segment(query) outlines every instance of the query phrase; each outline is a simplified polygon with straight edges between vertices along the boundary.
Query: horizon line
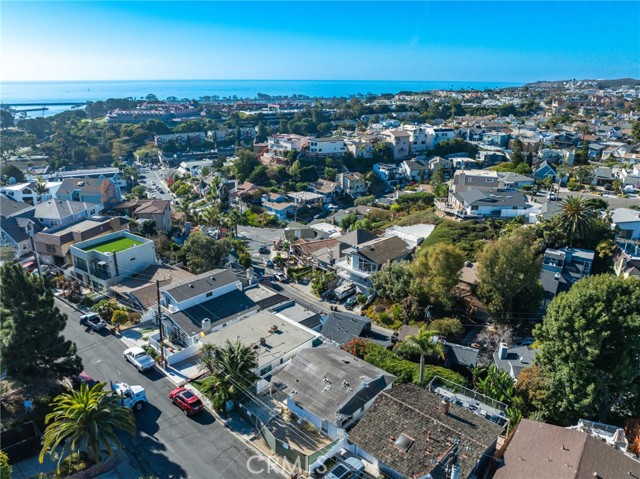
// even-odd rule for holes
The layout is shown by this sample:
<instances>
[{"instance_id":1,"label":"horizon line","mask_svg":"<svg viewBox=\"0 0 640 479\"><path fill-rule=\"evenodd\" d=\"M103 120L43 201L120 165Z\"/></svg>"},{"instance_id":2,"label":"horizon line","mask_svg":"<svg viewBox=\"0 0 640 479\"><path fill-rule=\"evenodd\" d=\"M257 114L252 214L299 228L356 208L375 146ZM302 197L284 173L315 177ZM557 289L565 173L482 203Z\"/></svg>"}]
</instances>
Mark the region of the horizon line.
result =
<instances>
[{"instance_id":1,"label":"horizon line","mask_svg":"<svg viewBox=\"0 0 640 479\"><path fill-rule=\"evenodd\" d=\"M61 83L82 82L84 83L95 82L183 82L232 81L245 82L253 81L272 82L321 82L325 81L336 82L379 82L383 83L406 82L425 82L448 83L458 83L462 82L477 83L525 83L525 81L484 80L452 80L398 79L388 80L390 79L280 79L248 78L240 79L236 78L224 79L208 78L210 79L194 78L190 79L185 78L181 79L81 79L47 80L4 80L0 79L0 83ZM568 80L535 80L538 81L570 81ZM599 78L604 80L606 78Z\"/></svg>"}]
</instances>

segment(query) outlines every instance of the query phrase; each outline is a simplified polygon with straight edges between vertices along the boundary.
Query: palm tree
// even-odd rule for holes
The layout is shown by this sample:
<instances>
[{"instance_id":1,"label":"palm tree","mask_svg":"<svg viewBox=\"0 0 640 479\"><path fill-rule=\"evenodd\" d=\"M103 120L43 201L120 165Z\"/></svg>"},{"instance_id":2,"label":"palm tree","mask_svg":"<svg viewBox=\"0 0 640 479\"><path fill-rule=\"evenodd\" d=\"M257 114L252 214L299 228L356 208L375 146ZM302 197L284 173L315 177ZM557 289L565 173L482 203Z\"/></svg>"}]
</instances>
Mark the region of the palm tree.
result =
<instances>
[{"instance_id":1,"label":"palm tree","mask_svg":"<svg viewBox=\"0 0 640 479\"><path fill-rule=\"evenodd\" d=\"M258 367L257 355L256 351L252 348L243 344L238 339L234 342L227 340L225 346L218 350L217 358L218 362L218 366L222 373L231 376L231 380L236 382L244 387L247 387L252 384L255 378L254 371Z\"/></svg>"},{"instance_id":2,"label":"palm tree","mask_svg":"<svg viewBox=\"0 0 640 479\"><path fill-rule=\"evenodd\" d=\"M425 357L438 357L444 360L445 354L443 345L439 341L434 342L432 338L438 333L434 331L428 331L423 328L415 335L410 335L404 340L405 346L408 350L420 355L420 368L419 385L422 386L424 381L424 375Z\"/></svg>"},{"instance_id":3,"label":"palm tree","mask_svg":"<svg viewBox=\"0 0 640 479\"><path fill-rule=\"evenodd\" d=\"M117 405L109 392L103 390L105 383L99 383L90 388L83 383L79 391L74 391L57 396L53 401L54 411L46 416L45 421L47 425L43 438L39 461L43 462L44 456L48 453L52 458L59 452L58 468L65 455L81 451L86 452L88 459L93 463L99 463L101 449L105 448L109 456L113 458L114 452L113 444L120 450L121 444L117 435L118 431L123 430L134 436L136 432L135 420L131 409Z\"/></svg>"},{"instance_id":4,"label":"palm tree","mask_svg":"<svg viewBox=\"0 0 640 479\"><path fill-rule=\"evenodd\" d=\"M219 223L219 217L218 213L214 207L207 207L200 212L200 219L203 224L207 226L217 226Z\"/></svg>"},{"instance_id":5,"label":"palm tree","mask_svg":"<svg viewBox=\"0 0 640 479\"><path fill-rule=\"evenodd\" d=\"M596 217L596 212L584 197L578 197L570 196L561 201L561 211L557 218L557 224L561 231L565 231L568 237L569 244L573 247L576 240L588 238L593 228Z\"/></svg>"},{"instance_id":6,"label":"palm tree","mask_svg":"<svg viewBox=\"0 0 640 479\"><path fill-rule=\"evenodd\" d=\"M40 178L38 178L33 187L33 189L38 195L40 197L48 192L48 189L46 185L46 182Z\"/></svg>"},{"instance_id":7,"label":"palm tree","mask_svg":"<svg viewBox=\"0 0 640 479\"><path fill-rule=\"evenodd\" d=\"M238 232L238 226L242 218L238 210L234 208L228 212L225 218L225 222L229 230L233 231L233 236L237 238Z\"/></svg>"},{"instance_id":8,"label":"palm tree","mask_svg":"<svg viewBox=\"0 0 640 479\"><path fill-rule=\"evenodd\" d=\"M205 343L200 350L199 367L202 370L208 371L211 375L215 374L217 361L216 357L217 347L210 343Z\"/></svg>"},{"instance_id":9,"label":"palm tree","mask_svg":"<svg viewBox=\"0 0 640 479\"><path fill-rule=\"evenodd\" d=\"M203 393L211 402L215 410L224 411L228 401L232 401L237 396L238 389L231 381L230 375L213 375L205 380L202 385Z\"/></svg>"},{"instance_id":10,"label":"palm tree","mask_svg":"<svg viewBox=\"0 0 640 479\"><path fill-rule=\"evenodd\" d=\"M205 344L201 358L201 367L213 374L206 380L203 386L205 396L211 400L214 407L219 410L223 410L226 403L246 391L253 383L256 377L254 372L258 364L257 355L254 349L243 344L238 339L234 342L227 340L224 347L219 349Z\"/></svg>"},{"instance_id":11,"label":"palm tree","mask_svg":"<svg viewBox=\"0 0 640 479\"><path fill-rule=\"evenodd\" d=\"M192 206L186 202L189 201L184 199L179 202L175 203L174 207L176 211L184 214L185 216L185 221L191 221L193 218L193 213L191 207Z\"/></svg>"}]
</instances>

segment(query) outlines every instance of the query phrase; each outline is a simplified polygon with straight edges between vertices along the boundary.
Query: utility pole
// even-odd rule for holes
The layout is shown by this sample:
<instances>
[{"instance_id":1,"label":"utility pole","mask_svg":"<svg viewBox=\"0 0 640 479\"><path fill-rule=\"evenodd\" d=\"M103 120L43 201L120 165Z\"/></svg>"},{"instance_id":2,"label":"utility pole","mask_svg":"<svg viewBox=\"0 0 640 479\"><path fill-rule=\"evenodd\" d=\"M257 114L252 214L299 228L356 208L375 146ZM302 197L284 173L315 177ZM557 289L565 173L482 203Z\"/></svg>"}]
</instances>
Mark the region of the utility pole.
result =
<instances>
[{"instance_id":1,"label":"utility pole","mask_svg":"<svg viewBox=\"0 0 640 479\"><path fill-rule=\"evenodd\" d=\"M165 364L164 352L164 348L163 344L164 338L162 322L162 315L160 297L160 285L159 280L156 280L157 300L157 322L159 327L160 341L160 351L162 367L164 368Z\"/></svg>"},{"instance_id":2,"label":"utility pole","mask_svg":"<svg viewBox=\"0 0 640 479\"><path fill-rule=\"evenodd\" d=\"M28 231L32 248L36 262L37 267L39 276L42 276L41 270L40 261L35 245L33 235L34 237L34 224L35 223L31 222L28 225Z\"/></svg>"}]
</instances>

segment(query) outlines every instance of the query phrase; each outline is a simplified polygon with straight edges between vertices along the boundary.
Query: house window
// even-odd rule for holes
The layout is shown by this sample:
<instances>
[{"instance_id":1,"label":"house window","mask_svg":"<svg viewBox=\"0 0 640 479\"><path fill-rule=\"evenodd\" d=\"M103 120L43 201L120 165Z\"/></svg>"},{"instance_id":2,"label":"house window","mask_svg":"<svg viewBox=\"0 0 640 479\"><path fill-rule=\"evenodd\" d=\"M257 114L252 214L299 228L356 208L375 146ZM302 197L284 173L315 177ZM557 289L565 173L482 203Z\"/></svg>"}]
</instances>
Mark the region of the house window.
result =
<instances>
[{"instance_id":1,"label":"house window","mask_svg":"<svg viewBox=\"0 0 640 479\"><path fill-rule=\"evenodd\" d=\"M73 257L73 262L76 268L86 272L88 272L88 269L86 261L84 259L76 257Z\"/></svg>"}]
</instances>

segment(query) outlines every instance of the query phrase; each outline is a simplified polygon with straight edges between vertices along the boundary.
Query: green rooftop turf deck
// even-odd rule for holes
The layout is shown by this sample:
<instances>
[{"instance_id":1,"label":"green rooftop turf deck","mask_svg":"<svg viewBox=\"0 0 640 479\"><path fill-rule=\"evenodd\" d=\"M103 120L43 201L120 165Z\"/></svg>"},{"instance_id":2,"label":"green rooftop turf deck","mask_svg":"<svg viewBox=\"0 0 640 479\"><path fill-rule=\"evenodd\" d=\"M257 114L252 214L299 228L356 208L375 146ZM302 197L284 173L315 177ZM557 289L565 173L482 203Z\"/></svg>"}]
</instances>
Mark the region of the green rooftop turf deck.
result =
<instances>
[{"instance_id":1,"label":"green rooftop turf deck","mask_svg":"<svg viewBox=\"0 0 640 479\"><path fill-rule=\"evenodd\" d=\"M133 246L137 246L142 244L142 242L127 237L123 237L118 239L107 241L83 248L81 248L85 251L89 251L94 250L103 253L112 253L113 251L120 252L125 250Z\"/></svg>"}]
</instances>

